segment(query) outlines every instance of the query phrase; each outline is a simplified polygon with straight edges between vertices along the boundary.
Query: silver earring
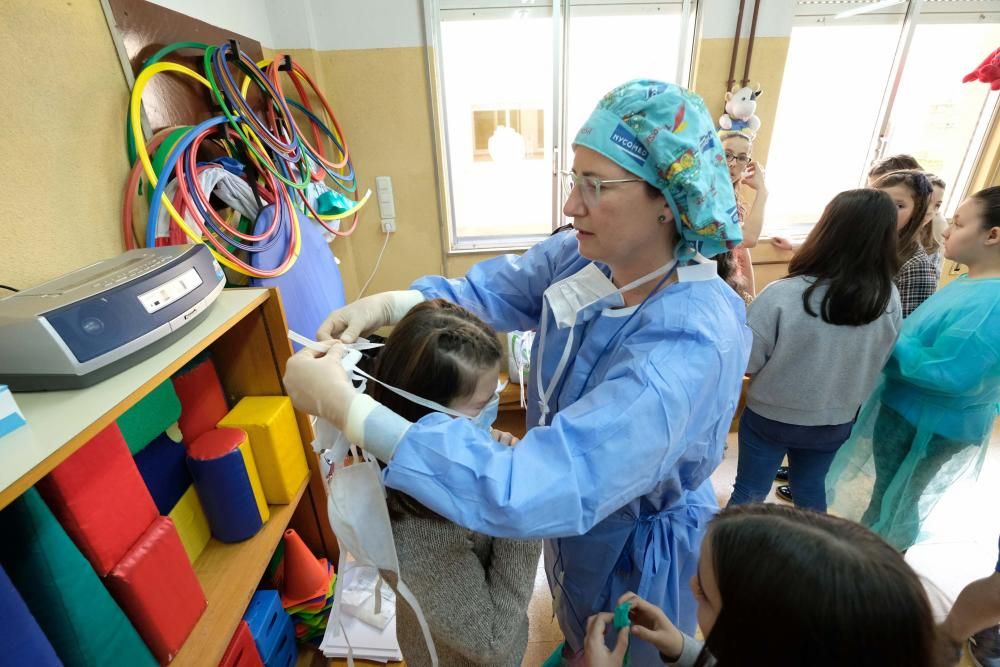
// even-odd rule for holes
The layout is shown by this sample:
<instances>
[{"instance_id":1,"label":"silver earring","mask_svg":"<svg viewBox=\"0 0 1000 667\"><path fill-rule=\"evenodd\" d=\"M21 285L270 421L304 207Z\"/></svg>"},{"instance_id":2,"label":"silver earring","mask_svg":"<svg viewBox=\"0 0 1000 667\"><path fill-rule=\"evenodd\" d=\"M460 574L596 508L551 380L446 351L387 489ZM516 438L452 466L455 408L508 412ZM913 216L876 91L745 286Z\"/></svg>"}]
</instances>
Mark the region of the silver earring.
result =
<instances>
[{"instance_id":1,"label":"silver earring","mask_svg":"<svg viewBox=\"0 0 1000 667\"><path fill-rule=\"evenodd\" d=\"M659 215L657 219L659 223L663 223L666 222L667 218L665 215Z\"/></svg>"}]
</instances>

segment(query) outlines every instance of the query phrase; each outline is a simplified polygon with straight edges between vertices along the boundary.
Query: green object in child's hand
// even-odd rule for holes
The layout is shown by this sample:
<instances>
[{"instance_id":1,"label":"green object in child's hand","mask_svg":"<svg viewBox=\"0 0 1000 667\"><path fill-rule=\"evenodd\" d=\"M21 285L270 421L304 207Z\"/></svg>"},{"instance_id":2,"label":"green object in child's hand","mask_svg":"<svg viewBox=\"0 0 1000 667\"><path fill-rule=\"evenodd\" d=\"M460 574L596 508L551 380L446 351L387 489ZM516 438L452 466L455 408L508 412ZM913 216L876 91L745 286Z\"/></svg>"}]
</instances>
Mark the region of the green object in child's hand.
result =
<instances>
[{"instance_id":1,"label":"green object in child's hand","mask_svg":"<svg viewBox=\"0 0 1000 667\"><path fill-rule=\"evenodd\" d=\"M629 613L632 605L631 602L624 602L617 607L614 612L614 620L613 622L616 632L620 632L623 628L627 628L631 626L631 621L629 618ZM622 663L623 667L628 667L630 663L630 652L631 634L629 637L629 649L627 649Z\"/></svg>"}]
</instances>

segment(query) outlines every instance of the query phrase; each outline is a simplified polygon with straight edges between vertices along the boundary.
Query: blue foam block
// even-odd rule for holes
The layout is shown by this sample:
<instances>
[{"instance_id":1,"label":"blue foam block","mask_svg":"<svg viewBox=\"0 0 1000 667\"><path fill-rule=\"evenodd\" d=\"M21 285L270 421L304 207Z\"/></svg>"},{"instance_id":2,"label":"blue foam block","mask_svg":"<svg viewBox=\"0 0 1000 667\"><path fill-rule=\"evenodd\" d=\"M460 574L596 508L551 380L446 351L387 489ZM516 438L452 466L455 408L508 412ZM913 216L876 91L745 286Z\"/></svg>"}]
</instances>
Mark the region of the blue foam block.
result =
<instances>
[{"instance_id":1,"label":"blue foam block","mask_svg":"<svg viewBox=\"0 0 1000 667\"><path fill-rule=\"evenodd\" d=\"M186 463L186 450L183 444L175 442L165 433L155 438L151 443L135 455L135 463L161 515L167 516L192 483Z\"/></svg>"},{"instance_id":2,"label":"blue foam block","mask_svg":"<svg viewBox=\"0 0 1000 667\"><path fill-rule=\"evenodd\" d=\"M45 667L62 665L54 650L25 603L4 570L0 567L0 619L4 619L0 626L0 667L28 665Z\"/></svg>"},{"instance_id":3,"label":"blue foam block","mask_svg":"<svg viewBox=\"0 0 1000 667\"><path fill-rule=\"evenodd\" d=\"M244 616L259 652L263 657L267 667L272 667L271 658L277 656L284 656L288 645L295 646L295 632L290 616L284 611L278 591L273 590L262 590L255 593Z\"/></svg>"},{"instance_id":4,"label":"blue foam block","mask_svg":"<svg viewBox=\"0 0 1000 667\"><path fill-rule=\"evenodd\" d=\"M275 278L253 278L250 283L254 286L274 286L279 289L287 321L290 329L308 334L317 330L329 313L345 305L346 301L341 275L333 254L316 223L300 215L301 245L299 257L289 271ZM255 267L271 267L279 265L287 250L288 238L277 243L269 249L252 255L251 260ZM274 207L270 206L259 216L257 233L261 233L269 227Z\"/></svg>"}]
</instances>

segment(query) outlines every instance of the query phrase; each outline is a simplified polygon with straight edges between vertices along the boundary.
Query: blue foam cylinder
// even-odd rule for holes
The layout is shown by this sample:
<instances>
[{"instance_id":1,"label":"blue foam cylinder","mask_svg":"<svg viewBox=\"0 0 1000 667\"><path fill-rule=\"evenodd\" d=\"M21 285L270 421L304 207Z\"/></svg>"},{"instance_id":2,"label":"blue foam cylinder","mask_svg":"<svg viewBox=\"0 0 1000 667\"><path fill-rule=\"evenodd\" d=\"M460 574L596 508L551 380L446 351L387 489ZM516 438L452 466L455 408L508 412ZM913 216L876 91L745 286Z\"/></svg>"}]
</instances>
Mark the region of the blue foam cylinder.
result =
<instances>
[{"instance_id":1,"label":"blue foam cylinder","mask_svg":"<svg viewBox=\"0 0 1000 667\"><path fill-rule=\"evenodd\" d=\"M192 482L186 462L186 450L183 444L174 441L164 433L157 437L134 457L136 465L161 515L168 515Z\"/></svg>"},{"instance_id":2,"label":"blue foam cylinder","mask_svg":"<svg viewBox=\"0 0 1000 667\"><path fill-rule=\"evenodd\" d=\"M47 667L62 665L54 650L25 603L4 570L0 567L0 619L4 619L0 626L0 667L12 667L24 665Z\"/></svg>"},{"instance_id":3,"label":"blue foam cylinder","mask_svg":"<svg viewBox=\"0 0 1000 667\"><path fill-rule=\"evenodd\" d=\"M245 540L256 534L269 517L267 505L264 501L259 479L245 432L238 429L222 428L209 431L201 436L188 449L187 464L213 535L218 540L229 543Z\"/></svg>"}]
</instances>

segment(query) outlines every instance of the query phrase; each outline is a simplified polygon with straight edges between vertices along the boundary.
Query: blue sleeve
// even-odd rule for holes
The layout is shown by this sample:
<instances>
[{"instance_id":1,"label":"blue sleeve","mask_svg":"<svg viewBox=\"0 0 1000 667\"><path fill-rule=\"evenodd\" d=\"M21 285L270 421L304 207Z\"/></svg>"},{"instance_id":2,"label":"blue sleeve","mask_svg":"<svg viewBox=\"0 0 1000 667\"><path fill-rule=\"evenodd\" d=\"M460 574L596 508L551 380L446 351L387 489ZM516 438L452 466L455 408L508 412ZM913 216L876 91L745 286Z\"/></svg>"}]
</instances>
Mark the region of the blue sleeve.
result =
<instances>
[{"instance_id":1,"label":"blue sleeve","mask_svg":"<svg viewBox=\"0 0 1000 667\"><path fill-rule=\"evenodd\" d=\"M405 492L436 512L469 529L498 537L543 538L584 534L611 513L658 487L676 494L703 483L720 451L735 403L737 384L729 392L720 390L726 382L718 343L695 335L679 334L651 349L631 350L628 343L617 352L610 376L579 400L556 414L550 426L533 428L513 449L494 443L488 434L463 419L451 419L438 414L427 415L407 430L385 472L386 485Z\"/></svg>"},{"instance_id":2,"label":"blue sleeve","mask_svg":"<svg viewBox=\"0 0 1000 667\"><path fill-rule=\"evenodd\" d=\"M968 396L983 392L988 383L993 382L1000 367L1000 343L994 333L1000 329L1000 304L972 304L962 313L963 303L944 300L940 305L936 299L933 304L940 310L950 305L949 318L942 327L936 318L918 322L916 327L905 325L896 343L887 372L898 376L925 391L951 395ZM963 293L943 290L938 296L961 297ZM923 327L934 333L931 337Z\"/></svg>"},{"instance_id":3,"label":"blue sleeve","mask_svg":"<svg viewBox=\"0 0 1000 667\"><path fill-rule=\"evenodd\" d=\"M581 268L588 262L578 254L576 237L571 233L560 233L537 244L520 256L508 254L481 262L473 266L464 278L450 279L438 276L428 276L415 281L411 287L421 292L426 299L443 298L469 309L498 331L531 330L537 327L541 315L544 291L567 269L576 264Z\"/></svg>"}]
</instances>

